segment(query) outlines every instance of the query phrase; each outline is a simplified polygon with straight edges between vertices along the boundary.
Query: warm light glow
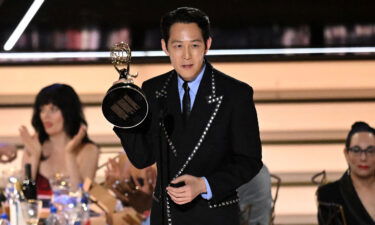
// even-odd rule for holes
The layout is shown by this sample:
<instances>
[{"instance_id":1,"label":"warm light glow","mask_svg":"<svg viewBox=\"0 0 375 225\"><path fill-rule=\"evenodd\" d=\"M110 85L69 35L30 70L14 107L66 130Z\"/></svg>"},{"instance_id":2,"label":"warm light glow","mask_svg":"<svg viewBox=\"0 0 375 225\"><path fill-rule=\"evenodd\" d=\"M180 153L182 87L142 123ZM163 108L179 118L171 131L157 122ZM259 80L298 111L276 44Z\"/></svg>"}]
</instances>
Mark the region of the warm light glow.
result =
<instances>
[{"instance_id":1,"label":"warm light glow","mask_svg":"<svg viewBox=\"0 0 375 225\"><path fill-rule=\"evenodd\" d=\"M34 1L20 22L7 41L4 46L4 50L7 51L11 50L22 34L30 22L41 6L43 4L44 0L34 0Z\"/></svg>"}]
</instances>

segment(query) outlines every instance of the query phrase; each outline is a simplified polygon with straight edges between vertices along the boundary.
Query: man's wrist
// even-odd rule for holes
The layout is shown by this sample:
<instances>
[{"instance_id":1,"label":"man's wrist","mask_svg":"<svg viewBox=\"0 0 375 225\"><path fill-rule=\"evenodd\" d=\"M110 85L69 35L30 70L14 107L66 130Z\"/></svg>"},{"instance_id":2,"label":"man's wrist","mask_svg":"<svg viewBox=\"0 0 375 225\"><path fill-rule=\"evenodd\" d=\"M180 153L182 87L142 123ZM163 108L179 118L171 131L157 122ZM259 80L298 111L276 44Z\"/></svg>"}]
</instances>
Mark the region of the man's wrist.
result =
<instances>
[{"instance_id":1,"label":"man's wrist","mask_svg":"<svg viewBox=\"0 0 375 225\"><path fill-rule=\"evenodd\" d=\"M201 195L203 193L207 193L207 189L205 181L203 177L200 177L199 180L200 180L201 192L200 191Z\"/></svg>"}]
</instances>

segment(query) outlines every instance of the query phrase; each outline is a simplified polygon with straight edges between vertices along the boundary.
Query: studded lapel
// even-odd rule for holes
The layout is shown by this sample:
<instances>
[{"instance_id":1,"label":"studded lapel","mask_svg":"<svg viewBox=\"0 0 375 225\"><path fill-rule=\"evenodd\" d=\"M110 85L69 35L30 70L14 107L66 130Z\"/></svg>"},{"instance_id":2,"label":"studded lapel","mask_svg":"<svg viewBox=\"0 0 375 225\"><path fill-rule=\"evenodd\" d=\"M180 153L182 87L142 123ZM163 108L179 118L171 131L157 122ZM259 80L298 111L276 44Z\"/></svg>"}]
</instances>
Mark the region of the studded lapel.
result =
<instances>
[{"instance_id":1,"label":"studded lapel","mask_svg":"<svg viewBox=\"0 0 375 225\"><path fill-rule=\"evenodd\" d=\"M206 70L201 82L191 113L186 131L182 131L181 109L177 87L177 76L175 72L171 72L163 86L163 88L155 93L157 98L166 98L167 112L174 118L173 121L168 121L168 117L162 124L164 133L168 142L169 147L175 157L178 157L181 164L175 174L171 174L173 179L181 175L196 153L200 148L214 120L222 102L224 96L216 96L216 90L215 73L211 65L207 63ZM184 151L179 151L180 149L184 148ZM182 137L186 137L183 140Z\"/></svg>"},{"instance_id":2,"label":"studded lapel","mask_svg":"<svg viewBox=\"0 0 375 225\"><path fill-rule=\"evenodd\" d=\"M202 79L188 123L188 127L183 132L182 125L181 108L177 86L177 75L175 71L171 72L165 83L163 84L162 89L155 92L157 98L164 98L167 112L164 120L161 124L164 134L168 143L169 149L178 160L181 164L174 172L174 174L170 174L173 180L174 179L181 175L187 166L194 157L196 153L200 148L211 126L215 119L217 113L223 100L223 96L216 96L216 89L215 74L211 65L207 63L205 73ZM165 197L167 220L169 225L173 224L170 207L170 200L168 196ZM186 151L179 151L180 148L185 148ZM189 141L182 141L182 136ZM185 154L178 154L180 153L187 153Z\"/></svg>"}]
</instances>

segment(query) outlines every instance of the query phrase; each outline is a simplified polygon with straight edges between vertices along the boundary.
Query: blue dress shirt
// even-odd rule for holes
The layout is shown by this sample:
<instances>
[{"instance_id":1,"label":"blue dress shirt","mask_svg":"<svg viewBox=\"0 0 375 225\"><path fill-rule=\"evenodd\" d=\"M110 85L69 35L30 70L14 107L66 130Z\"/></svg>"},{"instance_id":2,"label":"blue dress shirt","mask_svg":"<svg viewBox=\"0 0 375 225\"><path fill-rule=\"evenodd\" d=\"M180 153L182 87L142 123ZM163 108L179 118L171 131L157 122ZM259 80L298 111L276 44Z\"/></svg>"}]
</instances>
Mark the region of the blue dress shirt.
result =
<instances>
[{"instance_id":1,"label":"blue dress shirt","mask_svg":"<svg viewBox=\"0 0 375 225\"><path fill-rule=\"evenodd\" d=\"M188 84L189 88L190 102L191 100L190 110L192 110L197 92L205 70L206 66L205 64L204 64L202 69L198 75L193 81L189 81ZM181 111L182 113L182 103L183 99L184 91L183 85L184 81L179 75L178 78L178 88L180 101ZM209 200L212 198L212 192L209 184L206 178L202 177L204 179L206 187L206 193L201 194L202 198Z\"/></svg>"},{"instance_id":2,"label":"blue dress shirt","mask_svg":"<svg viewBox=\"0 0 375 225\"><path fill-rule=\"evenodd\" d=\"M192 110L197 92L205 70L206 66L205 63L202 69L196 78L192 81L191 81L188 82L189 90L191 105L190 103L190 110ZM179 75L178 77L178 88L180 101L181 111L182 113L182 104L184 92L183 83L185 82Z\"/></svg>"}]
</instances>

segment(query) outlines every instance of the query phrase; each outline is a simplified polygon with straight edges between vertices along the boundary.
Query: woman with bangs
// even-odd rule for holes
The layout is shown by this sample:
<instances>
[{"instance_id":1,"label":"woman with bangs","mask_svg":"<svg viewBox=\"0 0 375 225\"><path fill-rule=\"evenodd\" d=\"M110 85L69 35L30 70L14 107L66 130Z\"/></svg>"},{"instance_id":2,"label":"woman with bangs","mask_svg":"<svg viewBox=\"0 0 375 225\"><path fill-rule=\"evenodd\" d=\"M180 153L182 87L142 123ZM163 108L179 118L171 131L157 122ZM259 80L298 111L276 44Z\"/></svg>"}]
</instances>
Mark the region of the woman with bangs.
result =
<instances>
[{"instance_id":1,"label":"woman with bangs","mask_svg":"<svg viewBox=\"0 0 375 225\"><path fill-rule=\"evenodd\" d=\"M69 177L70 186L72 191L76 191L79 185L86 178L94 179L96 171L99 154L99 149L97 145L90 140L86 132L87 128L87 123L84 117L81 103L77 94L70 85L62 84L53 84L43 88L37 95L33 108L32 125L36 132L32 135L24 125L19 128L20 136L25 148L22 162L24 166L27 163L31 164L32 177L36 182L38 191L38 195L52 195L49 179L53 178L57 174L62 174Z\"/></svg>"}]
</instances>

